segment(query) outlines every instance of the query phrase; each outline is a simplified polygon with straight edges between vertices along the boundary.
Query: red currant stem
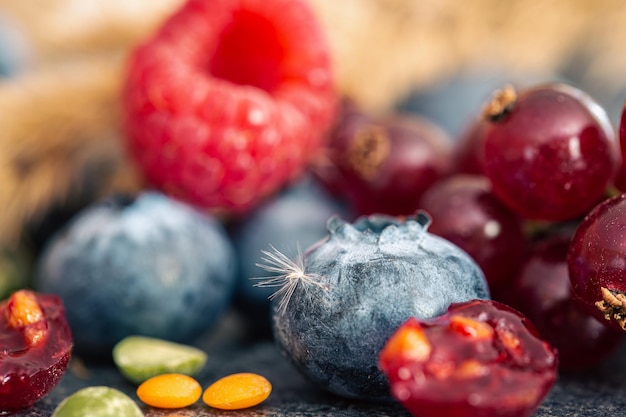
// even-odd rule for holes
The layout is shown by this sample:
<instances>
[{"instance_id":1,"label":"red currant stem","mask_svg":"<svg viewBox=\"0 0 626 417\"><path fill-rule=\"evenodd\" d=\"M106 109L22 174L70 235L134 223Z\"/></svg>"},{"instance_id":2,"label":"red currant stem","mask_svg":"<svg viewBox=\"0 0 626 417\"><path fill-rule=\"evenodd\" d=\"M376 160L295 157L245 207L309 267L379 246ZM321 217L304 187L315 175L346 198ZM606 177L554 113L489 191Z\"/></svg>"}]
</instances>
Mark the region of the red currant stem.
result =
<instances>
[{"instance_id":1,"label":"red currant stem","mask_svg":"<svg viewBox=\"0 0 626 417\"><path fill-rule=\"evenodd\" d=\"M610 320L612 319L618 322L622 329L626 331L626 295L622 292L610 290L602 286L601 291L603 299L595 303L596 307L604 314L605 319Z\"/></svg>"},{"instance_id":2,"label":"red currant stem","mask_svg":"<svg viewBox=\"0 0 626 417\"><path fill-rule=\"evenodd\" d=\"M484 107L483 114L486 119L496 122L503 119L513 108L517 100L517 93L512 85L508 85L503 88L495 91L490 102Z\"/></svg>"}]
</instances>

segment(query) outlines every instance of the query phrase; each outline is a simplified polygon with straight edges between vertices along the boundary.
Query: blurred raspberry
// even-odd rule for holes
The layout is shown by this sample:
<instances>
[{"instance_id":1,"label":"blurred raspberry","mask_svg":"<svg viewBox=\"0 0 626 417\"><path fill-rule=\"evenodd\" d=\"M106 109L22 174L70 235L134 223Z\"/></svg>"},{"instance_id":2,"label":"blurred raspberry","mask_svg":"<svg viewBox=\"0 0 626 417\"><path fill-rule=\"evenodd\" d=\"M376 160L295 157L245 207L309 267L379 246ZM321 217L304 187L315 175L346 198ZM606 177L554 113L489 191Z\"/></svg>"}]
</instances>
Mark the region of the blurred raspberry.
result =
<instances>
[{"instance_id":1,"label":"blurred raspberry","mask_svg":"<svg viewBox=\"0 0 626 417\"><path fill-rule=\"evenodd\" d=\"M168 193L199 206L231 212L247 211L300 173L322 142L323 133L334 117L336 97L332 76L329 48L320 25L309 6L304 0L190 0L162 26L153 37L135 50L129 64L123 97L128 141L131 152L149 182Z\"/></svg>"}]
</instances>

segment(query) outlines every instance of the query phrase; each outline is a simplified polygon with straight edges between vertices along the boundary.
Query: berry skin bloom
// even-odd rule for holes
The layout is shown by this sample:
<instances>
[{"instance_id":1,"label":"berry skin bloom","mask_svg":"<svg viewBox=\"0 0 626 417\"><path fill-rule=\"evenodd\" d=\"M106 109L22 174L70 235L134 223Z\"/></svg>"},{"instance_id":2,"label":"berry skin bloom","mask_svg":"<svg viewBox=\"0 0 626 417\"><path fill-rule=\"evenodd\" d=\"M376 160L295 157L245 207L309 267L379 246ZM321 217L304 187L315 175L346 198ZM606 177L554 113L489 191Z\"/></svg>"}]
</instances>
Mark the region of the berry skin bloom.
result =
<instances>
[{"instance_id":1,"label":"berry skin bloom","mask_svg":"<svg viewBox=\"0 0 626 417\"><path fill-rule=\"evenodd\" d=\"M268 254L266 269L273 274L283 268L283 276L269 278L268 285L278 284L282 277L283 282L272 302L274 307L272 323L275 339L280 349L306 377L328 391L347 398L361 398L371 400L390 400L388 381L377 366L377 357L385 342L403 321L412 316L426 318L442 314L451 303L489 297L487 282L477 264L463 251L448 241L427 232L428 218L422 214L404 221L392 216L374 215L360 218L350 224L335 216L328 222L329 236L309 247L300 259L291 262L280 253Z\"/></svg>"},{"instance_id":2,"label":"berry skin bloom","mask_svg":"<svg viewBox=\"0 0 626 417\"><path fill-rule=\"evenodd\" d=\"M307 162L321 144L324 131L334 117L336 97L332 76L329 50L320 26L306 3L301 0L190 0L162 26L154 36L135 50L129 62L123 94L125 125L130 151L148 181L154 186L186 201L203 207L238 213L247 211L302 171Z\"/></svg>"}]
</instances>

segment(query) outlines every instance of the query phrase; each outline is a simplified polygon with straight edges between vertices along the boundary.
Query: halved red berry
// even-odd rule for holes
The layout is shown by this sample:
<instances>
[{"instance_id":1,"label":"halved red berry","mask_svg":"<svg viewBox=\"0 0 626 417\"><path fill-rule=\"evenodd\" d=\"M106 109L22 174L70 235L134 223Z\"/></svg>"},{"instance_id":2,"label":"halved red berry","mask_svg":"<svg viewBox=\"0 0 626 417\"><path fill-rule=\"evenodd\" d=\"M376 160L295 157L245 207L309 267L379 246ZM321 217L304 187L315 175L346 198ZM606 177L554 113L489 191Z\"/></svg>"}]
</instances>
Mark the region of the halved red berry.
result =
<instances>
[{"instance_id":1,"label":"halved red berry","mask_svg":"<svg viewBox=\"0 0 626 417\"><path fill-rule=\"evenodd\" d=\"M130 60L123 97L128 141L132 154L150 183L171 194L200 206L238 212L248 210L302 171L323 140L323 132L334 117L336 97L331 70L330 53L320 24L305 0L190 0L168 20L152 38L136 49Z\"/></svg>"},{"instance_id":2,"label":"halved red berry","mask_svg":"<svg viewBox=\"0 0 626 417\"><path fill-rule=\"evenodd\" d=\"M413 415L421 417L441 416L452 417L497 416L516 417L531 416L549 391L557 377L557 352L546 342L539 338L532 324L520 313L503 304L488 300L474 300L451 305L446 314L434 319L422 320L410 318L394 333L380 353L380 366L389 379L392 393Z\"/></svg>"},{"instance_id":3,"label":"halved red berry","mask_svg":"<svg viewBox=\"0 0 626 417\"><path fill-rule=\"evenodd\" d=\"M69 326L66 320L64 307L59 297L47 294L38 294L29 290L18 290L0 305L0 411L14 410L28 407L49 393L57 384L66 370L71 354L73 342Z\"/></svg>"}]
</instances>

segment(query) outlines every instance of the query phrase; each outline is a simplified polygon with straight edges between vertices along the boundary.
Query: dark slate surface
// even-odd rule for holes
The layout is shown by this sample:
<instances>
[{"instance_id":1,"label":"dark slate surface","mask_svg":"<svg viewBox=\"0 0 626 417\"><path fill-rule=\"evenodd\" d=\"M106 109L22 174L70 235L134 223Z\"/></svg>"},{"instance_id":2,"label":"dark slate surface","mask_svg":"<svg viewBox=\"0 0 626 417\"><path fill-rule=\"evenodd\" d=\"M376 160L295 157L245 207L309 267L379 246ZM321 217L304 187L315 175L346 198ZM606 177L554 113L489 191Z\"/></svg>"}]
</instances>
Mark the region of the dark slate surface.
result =
<instances>
[{"instance_id":1,"label":"dark slate surface","mask_svg":"<svg viewBox=\"0 0 626 417\"><path fill-rule=\"evenodd\" d=\"M343 417L370 416L388 416L411 417L401 406L394 404L379 404L346 400L324 393L309 383L279 353L268 337L252 337L255 329L242 320L239 314L229 313L218 328L198 343L209 353L209 360L203 372L197 377L204 388L218 378L236 372L255 372L265 376L273 383L273 392L265 402L254 408L233 412L213 410L200 401L194 406L179 410L159 410L143 406L146 417L180 417L239 416L243 417L282 416L319 417L329 415ZM582 417L589 416L600 417L621 415L626 407L626 347L624 347L602 365L590 371L573 375L561 375L558 382L537 412L535 417ZM104 385L120 389L135 398L135 387L123 379L112 364L86 364L76 357L60 384L46 397L30 409L13 415L20 417L37 417L50 416L58 403L64 398L83 386Z\"/></svg>"}]
</instances>

